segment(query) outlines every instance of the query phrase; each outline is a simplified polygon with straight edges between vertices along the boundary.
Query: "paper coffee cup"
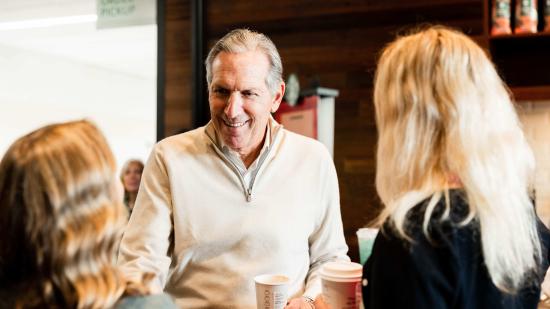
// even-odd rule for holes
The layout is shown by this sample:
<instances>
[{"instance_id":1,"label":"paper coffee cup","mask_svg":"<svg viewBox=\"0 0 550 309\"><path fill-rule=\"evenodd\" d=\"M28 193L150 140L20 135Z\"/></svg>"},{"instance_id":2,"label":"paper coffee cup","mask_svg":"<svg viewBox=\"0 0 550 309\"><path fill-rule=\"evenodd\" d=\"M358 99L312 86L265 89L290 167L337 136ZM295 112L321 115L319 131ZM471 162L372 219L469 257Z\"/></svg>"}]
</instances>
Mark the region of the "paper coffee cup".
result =
<instances>
[{"instance_id":1,"label":"paper coffee cup","mask_svg":"<svg viewBox=\"0 0 550 309\"><path fill-rule=\"evenodd\" d=\"M359 309L362 302L362 289L361 285L362 271L362 265L357 263L349 262L330 262L323 265L321 272L322 284L322 291L324 299L330 309Z\"/></svg>"},{"instance_id":2,"label":"paper coffee cup","mask_svg":"<svg viewBox=\"0 0 550 309\"><path fill-rule=\"evenodd\" d=\"M288 292L289 278L283 275L267 274L257 276L254 278L256 290L257 309L283 309L286 304L288 296Z\"/></svg>"},{"instance_id":3,"label":"paper coffee cup","mask_svg":"<svg viewBox=\"0 0 550 309\"><path fill-rule=\"evenodd\" d=\"M358 239L360 262L363 266L371 254L375 239L378 233L378 229L372 228L361 228L356 231Z\"/></svg>"}]
</instances>

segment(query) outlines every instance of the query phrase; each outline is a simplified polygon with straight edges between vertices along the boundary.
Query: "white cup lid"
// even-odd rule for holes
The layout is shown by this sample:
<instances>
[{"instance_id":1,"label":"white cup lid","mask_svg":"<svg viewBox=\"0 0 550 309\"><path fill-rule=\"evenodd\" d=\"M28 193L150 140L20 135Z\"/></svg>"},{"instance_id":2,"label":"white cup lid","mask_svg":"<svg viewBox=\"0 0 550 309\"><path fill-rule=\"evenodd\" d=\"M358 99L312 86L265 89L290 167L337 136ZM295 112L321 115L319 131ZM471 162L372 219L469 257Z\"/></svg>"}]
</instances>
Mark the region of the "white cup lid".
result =
<instances>
[{"instance_id":1,"label":"white cup lid","mask_svg":"<svg viewBox=\"0 0 550 309\"><path fill-rule=\"evenodd\" d=\"M287 276L274 274L262 274L264 275L259 275L253 278L256 283L267 285L283 285L289 283L290 279Z\"/></svg>"},{"instance_id":2,"label":"white cup lid","mask_svg":"<svg viewBox=\"0 0 550 309\"><path fill-rule=\"evenodd\" d=\"M362 265L358 263L350 262L338 261L336 262L329 262L323 265L322 271L322 275L335 278L358 278L362 277Z\"/></svg>"},{"instance_id":3,"label":"white cup lid","mask_svg":"<svg viewBox=\"0 0 550 309\"><path fill-rule=\"evenodd\" d=\"M361 228L357 230L356 233L359 238L375 238L377 235L379 231L379 229L375 228Z\"/></svg>"}]
</instances>

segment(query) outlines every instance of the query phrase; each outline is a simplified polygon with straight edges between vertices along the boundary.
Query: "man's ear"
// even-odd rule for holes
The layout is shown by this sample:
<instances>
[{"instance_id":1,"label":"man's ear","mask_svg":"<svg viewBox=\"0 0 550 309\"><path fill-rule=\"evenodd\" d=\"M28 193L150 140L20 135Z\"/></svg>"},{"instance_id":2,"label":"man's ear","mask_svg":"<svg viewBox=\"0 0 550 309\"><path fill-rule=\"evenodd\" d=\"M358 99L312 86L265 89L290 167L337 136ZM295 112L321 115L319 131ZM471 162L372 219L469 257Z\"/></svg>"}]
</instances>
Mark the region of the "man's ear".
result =
<instances>
[{"instance_id":1,"label":"man's ear","mask_svg":"<svg viewBox=\"0 0 550 309\"><path fill-rule=\"evenodd\" d=\"M286 86L284 81L281 81L279 89L278 89L273 98L272 106L271 109L271 113L275 113L279 107L284 95L285 89Z\"/></svg>"}]
</instances>

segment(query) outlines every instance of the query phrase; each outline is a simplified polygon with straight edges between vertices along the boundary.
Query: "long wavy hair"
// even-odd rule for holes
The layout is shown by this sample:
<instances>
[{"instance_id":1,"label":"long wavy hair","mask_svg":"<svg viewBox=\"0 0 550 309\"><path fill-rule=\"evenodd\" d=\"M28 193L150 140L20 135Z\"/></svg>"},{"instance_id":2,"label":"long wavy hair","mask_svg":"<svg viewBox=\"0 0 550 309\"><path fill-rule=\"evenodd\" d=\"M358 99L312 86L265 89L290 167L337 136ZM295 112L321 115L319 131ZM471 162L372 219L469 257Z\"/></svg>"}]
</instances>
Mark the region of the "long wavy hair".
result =
<instances>
[{"instance_id":1,"label":"long wavy hair","mask_svg":"<svg viewBox=\"0 0 550 309\"><path fill-rule=\"evenodd\" d=\"M476 220L479 226L484 260L493 283L502 291L512 293L532 281L541 258L541 249L536 224L536 215L529 194L533 178L534 158L525 138L507 89L483 50L464 34L438 25L397 39L386 47L380 58L375 78L374 99L378 134L376 189L385 207L378 219L379 224L388 221L403 239L410 240L407 229L408 212L420 201L431 196L423 222L424 233L428 236L428 225L434 208L440 198L445 197L447 216L450 210L448 190L452 185L450 179L459 179L469 204L469 214L463 224Z\"/></svg>"},{"instance_id":2,"label":"long wavy hair","mask_svg":"<svg viewBox=\"0 0 550 309\"><path fill-rule=\"evenodd\" d=\"M84 120L46 126L20 138L10 147L0 163L0 290L11 299L11 306L18 308L108 308L113 306L127 289L124 278L116 267L116 253L126 219L126 211L116 188L115 161L107 142L95 125Z\"/></svg>"}]
</instances>

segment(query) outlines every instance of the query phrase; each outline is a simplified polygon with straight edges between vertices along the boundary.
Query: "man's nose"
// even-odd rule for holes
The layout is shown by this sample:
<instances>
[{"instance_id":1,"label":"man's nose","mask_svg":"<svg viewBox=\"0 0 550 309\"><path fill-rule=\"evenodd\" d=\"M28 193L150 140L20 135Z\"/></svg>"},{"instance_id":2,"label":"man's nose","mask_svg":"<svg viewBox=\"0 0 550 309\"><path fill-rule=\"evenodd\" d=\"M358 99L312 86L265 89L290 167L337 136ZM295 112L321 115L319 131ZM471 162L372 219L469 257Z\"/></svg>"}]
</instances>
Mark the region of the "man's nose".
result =
<instances>
[{"instance_id":1,"label":"man's nose","mask_svg":"<svg viewBox=\"0 0 550 309\"><path fill-rule=\"evenodd\" d=\"M229 119L236 118L242 113L242 109L243 101L239 92L234 90L228 98L227 104L226 107L224 111L226 115Z\"/></svg>"}]
</instances>

